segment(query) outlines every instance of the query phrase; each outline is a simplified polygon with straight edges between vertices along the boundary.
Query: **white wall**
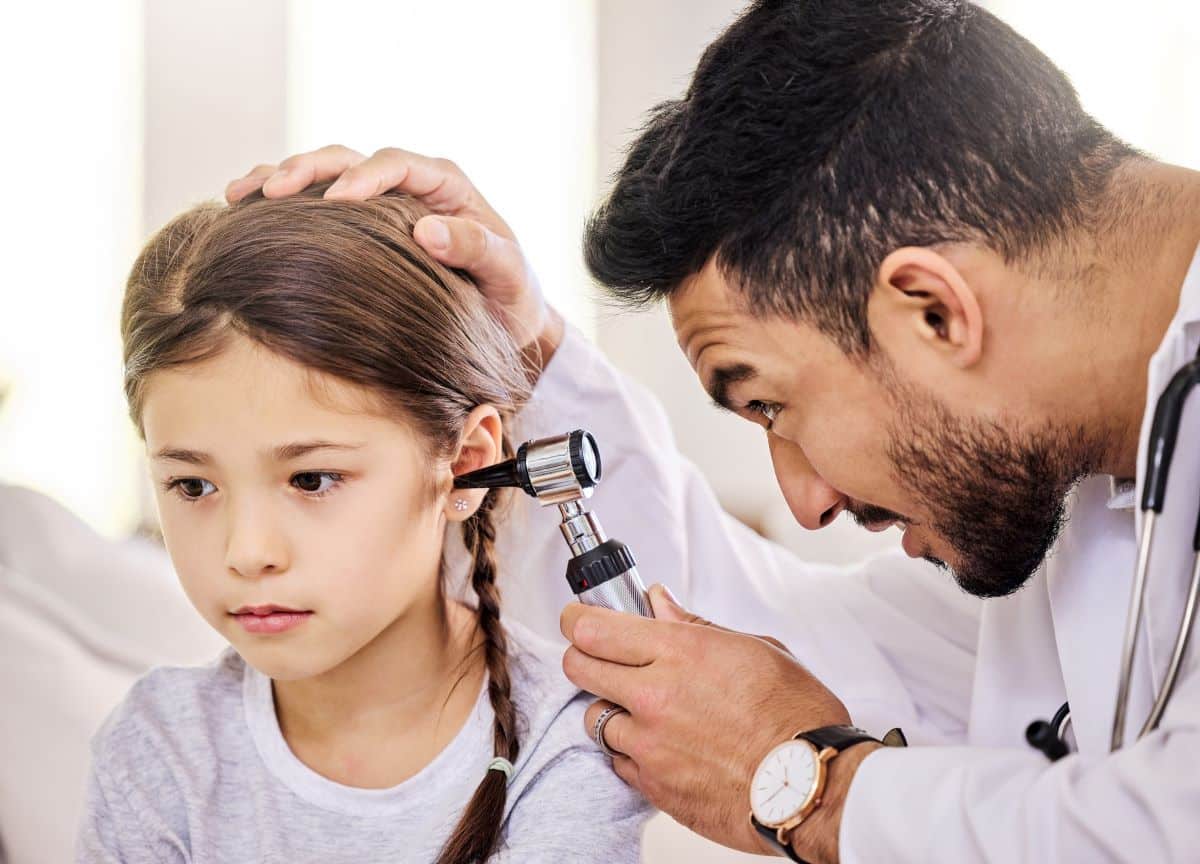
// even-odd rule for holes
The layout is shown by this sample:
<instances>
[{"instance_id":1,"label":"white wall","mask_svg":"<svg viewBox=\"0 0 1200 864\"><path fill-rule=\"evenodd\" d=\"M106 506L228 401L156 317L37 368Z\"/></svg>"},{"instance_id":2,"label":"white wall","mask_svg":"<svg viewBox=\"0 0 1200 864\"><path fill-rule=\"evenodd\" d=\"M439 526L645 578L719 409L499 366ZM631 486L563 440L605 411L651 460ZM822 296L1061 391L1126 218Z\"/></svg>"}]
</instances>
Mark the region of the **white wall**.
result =
<instances>
[{"instance_id":1,"label":"white wall","mask_svg":"<svg viewBox=\"0 0 1200 864\"><path fill-rule=\"evenodd\" d=\"M259 162L277 161L286 155L286 0L256 0L252 4L234 0L151 0L145 4L146 105L144 206L146 233L152 232L187 206L220 197L226 183Z\"/></svg>"},{"instance_id":2,"label":"white wall","mask_svg":"<svg viewBox=\"0 0 1200 864\"><path fill-rule=\"evenodd\" d=\"M1178 0L1142 0L1136 4L1106 0L987 0L984 5L1046 53L1071 79L1085 108L1119 136L1159 159L1200 170L1200 4Z\"/></svg>"},{"instance_id":3,"label":"white wall","mask_svg":"<svg viewBox=\"0 0 1200 864\"><path fill-rule=\"evenodd\" d=\"M139 5L133 0L104 3L7 3L0 7L0 30L5 36L0 65L3 84L4 133L0 140L6 206L0 220L3 268L0 272L0 382L7 382L8 396L0 407L0 482L27 485L54 497L109 534L122 534L136 519L137 502L128 481L135 459L122 400L118 313L123 279L139 243L141 155L141 22Z\"/></svg>"},{"instance_id":4,"label":"white wall","mask_svg":"<svg viewBox=\"0 0 1200 864\"><path fill-rule=\"evenodd\" d=\"M366 0L295 0L290 5L288 148L295 151L338 142L368 153L387 145L455 160L512 227L536 266L546 294L573 322L590 331L592 324L577 230L594 195L595 87L595 20L592 0L456 0L433 3Z\"/></svg>"}]
</instances>

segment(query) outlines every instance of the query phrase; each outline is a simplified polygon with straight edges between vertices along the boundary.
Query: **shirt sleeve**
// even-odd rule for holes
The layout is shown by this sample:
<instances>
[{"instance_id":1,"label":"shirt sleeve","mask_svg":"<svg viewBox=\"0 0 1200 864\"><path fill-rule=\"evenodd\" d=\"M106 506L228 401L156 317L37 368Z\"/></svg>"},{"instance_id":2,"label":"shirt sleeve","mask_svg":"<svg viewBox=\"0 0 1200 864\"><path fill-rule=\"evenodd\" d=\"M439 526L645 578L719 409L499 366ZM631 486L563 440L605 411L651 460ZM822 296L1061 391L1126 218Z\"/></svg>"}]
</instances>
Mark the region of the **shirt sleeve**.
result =
<instances>
[{"instance_id":1,"label":"shirt sleeve","mask_svg":"<svg viewBox=\"0 0 1200 864\"><path fill-rule=\"evenodd\" d=\"M165 864L185 861L182 857L160 857L144 839L143 828L134 810L119 788L93 769L89 781L85 814L76 845L76 864Z\"/></svg>"},{"instance_id":2,"label":"shirt sleeve","mask_svg":"<svg viewBox=\"0 0 1200 864\"><path fill-rule=\"evenodd\" d=\"M126 769L130 752L125 747L135 745L134 761L147 760L153 767L154 757L152 749L144 746L145 753L136 753L136 743L116 733L121 729L117 717L123 713L120 706L97 734L92 745L92 765L89 778L85 812L76 843L76 864L186 864L190 859L185 841L164 819L161 811L165 801L170 803L169 809L178 809L182 803L175 800L171 787L155 779L156 769L133 772Z\"/></svg>"},{"instance_id":3,"label":"shirt sleeve","mask_svg":"<svg viewBox=\"0 0 1200 864\"><path fill-rule=\"evenodd\" d=\"M621 375L579 332L571 328L535 388L534 399L521 417L521 437L533 438L585 427L597 436L603 455L603 479L590 503L611 536L621 539L634 551L644 581L666 583L688 608L725 626L778 638L844 701L858 725L878 733L898 724L915 743L963 741L969 712L979 620L979 603L926 563L892 553L848 569L807 563L726 515L699 471L678 452L662 406L643 387ZM503 538L514 565L506 569L542 582L505 595L510 607L541 601L541 610L524 609L526 622L544 634L557 633L558 611L572 598L562 577L564 554L555 519L536 516L536 505L529 501L530 514Z\"/></svg>"},{"instance_id":4,"label":"shirt sleeve","mask_svg":"<svg viewBox=\"0 0 1200 864\"><path fill-rule=\"evenodd\" d=\"M497 864L582 864L586 862L604 862L608 864L638 864L641 860L641 836L645 823L654 812L641 796L614 774L606 757L595 747L576 746L563 751L541 769L535 779L525 787L508 818L504 846L488 861Z\"/></svg>"},{"instance_id":5,"label":"shirt sleeve","mask_svg":"<svg viewBox=\"0 0 1200 864\"><path fill-rule=\"evenodd\" d=\"M1200 842L1200 759L1200 732L1193 723L1162 729L1114 754L1099 756L1072 754L1052 763L1033 750L945 747L876 750L864 760L852 782L845 805L839 840L841 864L866 864L885 860L899 864L1040 864L1133 864L1195 861Z\"/></svg>"}]
</instances>

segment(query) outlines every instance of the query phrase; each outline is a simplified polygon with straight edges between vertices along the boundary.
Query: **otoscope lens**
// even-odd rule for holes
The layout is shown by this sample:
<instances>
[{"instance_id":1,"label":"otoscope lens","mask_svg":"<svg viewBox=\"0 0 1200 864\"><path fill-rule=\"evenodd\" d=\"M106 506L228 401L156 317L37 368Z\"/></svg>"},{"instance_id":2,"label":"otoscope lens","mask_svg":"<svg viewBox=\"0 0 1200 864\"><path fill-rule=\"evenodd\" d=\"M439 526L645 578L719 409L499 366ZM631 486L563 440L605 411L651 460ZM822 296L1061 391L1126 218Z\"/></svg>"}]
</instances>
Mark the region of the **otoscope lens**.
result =
<instances>
[{"instance_id":1,"label":"otoscope lens","mask_svg":"<svg viewBox=\"0 0 1200 864\"><path fill-rule=\"evenodd\" d=\"M594 480L598 479L599 471L599 462L598 455L594 440L590 434L585 436L582 443L583 459L587 475Z\"/></svg>"},{"instance_id":2,"label":"otoscope lens","mask_svg":"<svg viewBox=\"0 0 1200 864\"><path fill-rule=\"evenodd\" d=\"M589 489L595 486L601 477L602 466L599 449L592 435L584 430L577 430L571 434L569 441L569 453L573 471L578 482L582 488Z\"/></svg>"}]
</instances>

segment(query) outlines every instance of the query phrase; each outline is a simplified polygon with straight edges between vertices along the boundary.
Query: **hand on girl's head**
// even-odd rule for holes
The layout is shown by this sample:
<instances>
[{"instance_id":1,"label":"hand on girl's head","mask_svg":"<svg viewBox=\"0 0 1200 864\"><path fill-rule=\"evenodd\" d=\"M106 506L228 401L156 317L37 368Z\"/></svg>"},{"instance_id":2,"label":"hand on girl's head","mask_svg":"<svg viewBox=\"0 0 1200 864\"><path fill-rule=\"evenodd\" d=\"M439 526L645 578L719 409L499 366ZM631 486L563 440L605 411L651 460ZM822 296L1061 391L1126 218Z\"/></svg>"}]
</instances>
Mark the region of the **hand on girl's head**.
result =
<instances>
[{"instance_id":1,"label":"hand on girl's head","mask_svg":"<svg viewBox=\"0 0 1200 864\"><path fill-rule=\"evenodd\" d=\"M547 305L534 271L511 229L457 165L448 160L433 158L397 148L383 148L369 157L338 144L291 156L278 165L262 164L226 185L225 198L232 204L260 190L266 198L280 198L296 194L313 185L335 181L325 192L326 197L349 201L366 199L394 190L414 196L433 213L417 222L414 236L429 254L447 266L467 271L482 294L506 311L506 324L522 348L536 343L538 350L529 352L529 360L546 364L564 336L564 324L560 316Z\"/></svg>"}]
</instances>

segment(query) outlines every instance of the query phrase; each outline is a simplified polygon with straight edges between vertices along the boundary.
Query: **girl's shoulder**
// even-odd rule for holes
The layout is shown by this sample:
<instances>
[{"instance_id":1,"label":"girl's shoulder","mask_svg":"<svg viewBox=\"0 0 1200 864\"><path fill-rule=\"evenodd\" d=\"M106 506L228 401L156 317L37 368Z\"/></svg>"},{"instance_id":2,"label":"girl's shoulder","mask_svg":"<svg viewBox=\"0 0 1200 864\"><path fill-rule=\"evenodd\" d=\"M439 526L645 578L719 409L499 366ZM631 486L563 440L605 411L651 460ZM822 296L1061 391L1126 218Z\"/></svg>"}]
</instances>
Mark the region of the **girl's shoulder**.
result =
<instances>
[{"instance_id":1,"label":"girl's shoulder","mask_svg":"<svg viewBox=\"0 0 1200 864\"><path fill-rule=\"evenodd\" d=\"M242 716L242 696L244 661L232 648L228 648L209 664L192 667L155 667L139 678L108 717L92 740L93 770L143 777L163 774L184 760L212 756Z\"/></svg>"},{"instance_id":2,"label":"girl's shoulder","mask_svg":"<svg viewBox=\"0 0 1200 864\"><path fill-rule=\"evenodd\" d=\"M548 708L556 703L559 708L581 692L564 675L561 664L565 643L556 643L538 634L519 622L505 621L505 628L509 641L509 667L514 689L514 697L520 702L525 702L531 706L545 704Z\"/></svg>"},{"instance_id":3,"label":"girl's shoulder","mask_svg":"<svg viewBox=\"0 0 1200 864\"><path fill-rule=\"evenodd\" d=\"M521 750L509 788L505 836L513 860L580 860L581 850L605 848L607 857L614 862L634 862L640 860L638 852L641 827L653 811L639 793L623 783L585 729L585 712L596 697L579 689L566 678L560 665L565 645L545 639L518 625L508 625L510 638L510 672L521 725Z\"/></svg>"},{"instance_id":4,"label":"girl's shoulder","mask_svg":"<svg viewBox=\"0 0 1200 864\"><path fill-rule=\"evenodd\" d=\"M562 670L561 661L565 645L548 640L519 625L508 625L510 638L510 674L513 684L513 696L517 706L522 754L515 765L514 786L520 787L548 766L565 761L604 765L607 761L585 729L584 717L586 710L596 697L581 690L568 680Z\"/></svg>"}]
</instances>

